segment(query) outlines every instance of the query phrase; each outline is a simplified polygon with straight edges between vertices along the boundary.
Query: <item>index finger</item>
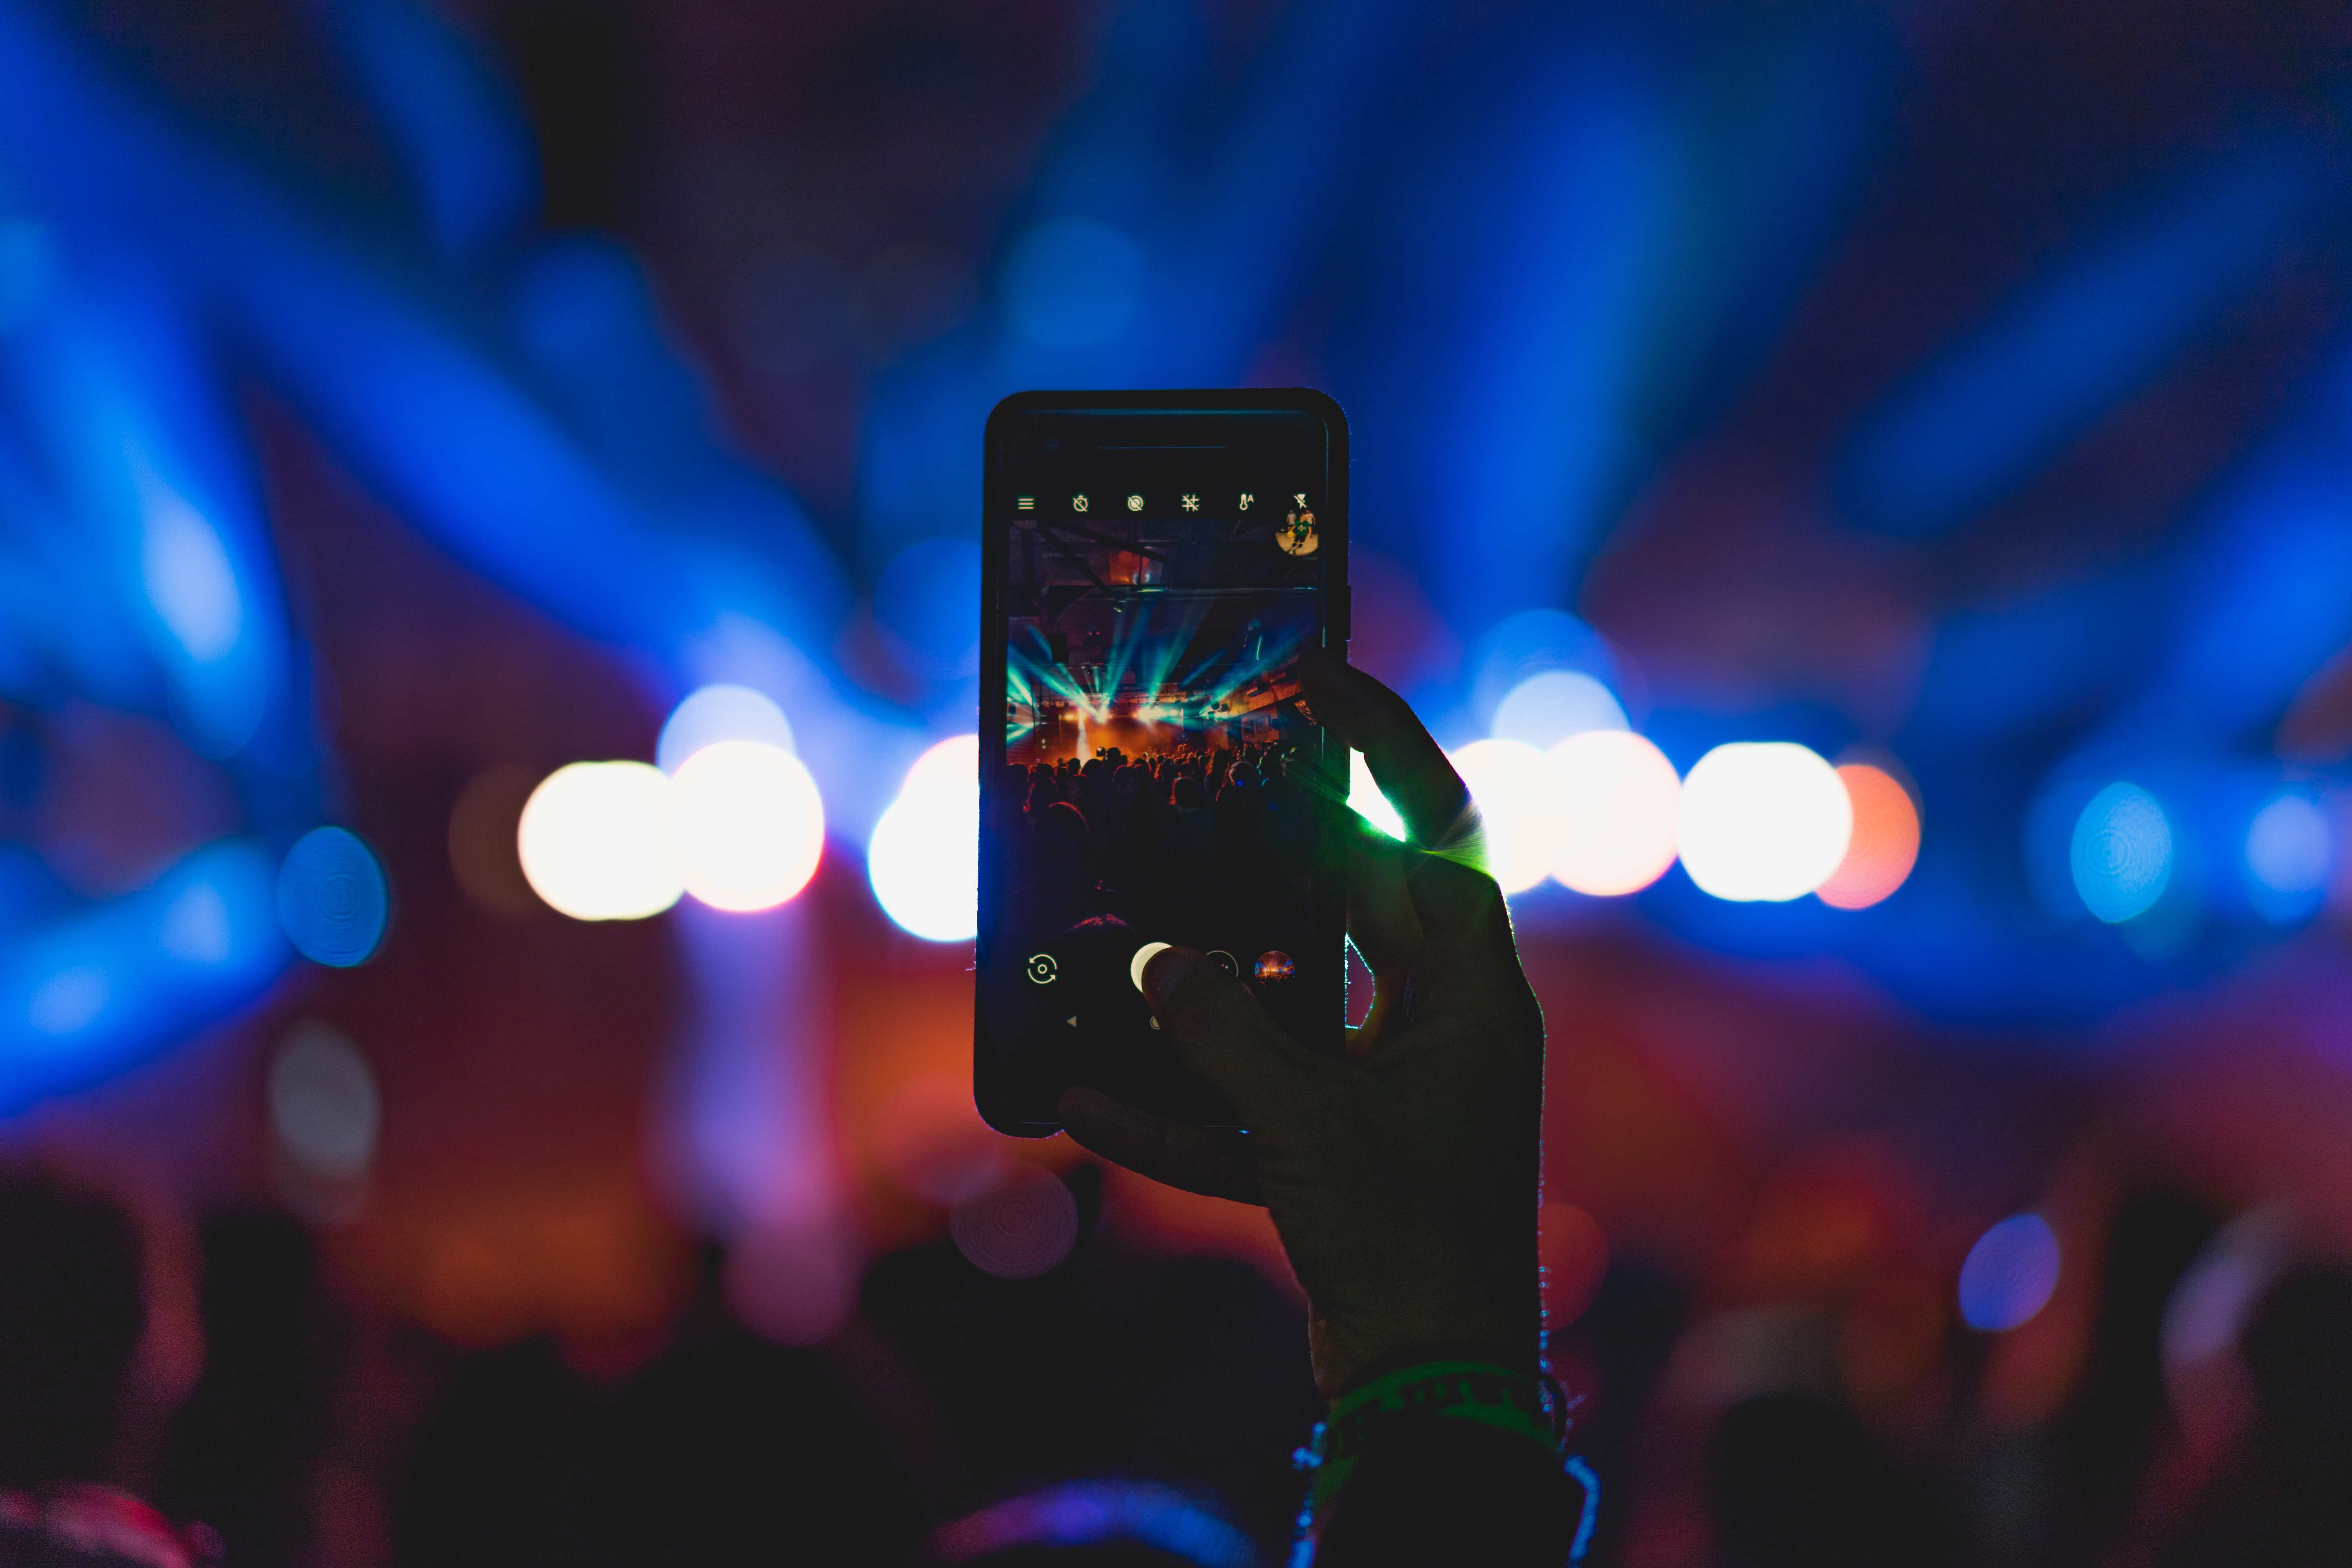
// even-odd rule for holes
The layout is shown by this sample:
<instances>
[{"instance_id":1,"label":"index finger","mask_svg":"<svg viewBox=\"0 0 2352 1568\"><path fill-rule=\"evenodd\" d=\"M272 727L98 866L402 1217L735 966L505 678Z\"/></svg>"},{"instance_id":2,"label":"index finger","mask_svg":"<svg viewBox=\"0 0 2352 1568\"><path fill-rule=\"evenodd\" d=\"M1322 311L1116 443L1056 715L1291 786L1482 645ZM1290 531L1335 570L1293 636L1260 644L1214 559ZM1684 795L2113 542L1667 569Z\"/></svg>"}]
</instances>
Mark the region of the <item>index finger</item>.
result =
<instances>
[{"instance_id":1,"label":"index finger","mask_svg":"<svg viewBox=\"0 0 2352 1568\"><path fill-rule=\"evenodd\" d=\"M1460 853L1477 834L1477 820L1467 789L1444 752L1403 699L1371 677L1345 664L1324 648L1309 646L1298 654L1297 669L1315 715L1352 748L1363 752L1381 793L1395 806L1415 845L1445 853Z\"/></svg>"},{"instance_id":2,"label":"index finger","mask_svg":"<svg viewBox=\"0 0 2352 1568\"><path fill-rule=\"evenodd\" d=\"M1295 1098L1303 1075L1326 1065L1325 1060L1290 1039L1265 1012L1245 984L1191 948L1169 946L1151 956L1138 979L1152 1011L1181 1058L1231 1100L1255 1131Z\"/></svg>"}]
</instances>

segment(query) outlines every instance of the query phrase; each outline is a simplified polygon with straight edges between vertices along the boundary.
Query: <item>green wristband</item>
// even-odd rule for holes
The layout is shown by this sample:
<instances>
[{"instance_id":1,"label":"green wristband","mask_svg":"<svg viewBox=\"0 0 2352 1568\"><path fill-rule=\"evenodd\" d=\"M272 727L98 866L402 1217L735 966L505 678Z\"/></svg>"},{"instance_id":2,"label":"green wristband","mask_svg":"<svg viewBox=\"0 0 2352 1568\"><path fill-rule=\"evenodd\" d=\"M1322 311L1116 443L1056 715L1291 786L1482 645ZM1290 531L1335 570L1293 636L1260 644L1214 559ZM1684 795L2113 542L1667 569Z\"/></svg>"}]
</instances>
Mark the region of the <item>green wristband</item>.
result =
<instances>
[{"instance_id":1,"label":"green wristband","mask_svg":"<svg viewBox=\"0 0 2352 1568\"><path fill-rule=\"evenodd\" d=\"M1559 1451L1560 1435L1553 1400L1541 1380L1495 1363L1449 1360L1420 1363L1375 1377L1338 1399L1303 1457L1315 1471L1308 1507L1319 1507L1341 1488L1382 1418L1420 1414L1469 1421L1527 1438L1554 1454Z\"/></svg>"}]
</instances>

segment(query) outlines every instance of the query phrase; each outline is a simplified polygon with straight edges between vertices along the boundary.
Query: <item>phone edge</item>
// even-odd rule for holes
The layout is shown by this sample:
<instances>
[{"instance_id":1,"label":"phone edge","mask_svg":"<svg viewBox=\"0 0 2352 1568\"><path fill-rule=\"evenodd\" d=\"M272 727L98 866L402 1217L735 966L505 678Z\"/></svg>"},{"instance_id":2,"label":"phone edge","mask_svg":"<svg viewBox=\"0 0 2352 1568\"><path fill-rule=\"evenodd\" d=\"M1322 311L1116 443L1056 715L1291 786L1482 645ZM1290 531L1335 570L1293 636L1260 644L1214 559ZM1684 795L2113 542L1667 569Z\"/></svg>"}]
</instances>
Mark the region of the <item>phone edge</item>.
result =
<instances>
[{"instance_id":1,"label":"phone edge","mask_svg":"<svg viewBox=\"0 0 2352 1568\"><path fill-rule=\"evenodd\" d=\"M1010 394L998 401L984 421L980 528L982 531L982 610L975 782L982 802L979 872L983 909L989 884L986 794L991 769L1003 767L1002 742L992 749L987 739L992 713L1001 737L1004 651L989 629L1001 624L1004 537L990 521L1000 436L1006 418L1037 409L1129 409L1217 412L1291 411L1313 416L1325 430L1328 454L1326 514L1337 513L1336 541L1327 530L1326 550L1336 542L1339 584L1322 595L1318 626L1321 646L1345 658L1352 629L1352 586L1349 573L1349 534L1351 451L1347 414L1337 399L1317 388L1276 388L1057 391L1034 390ZM1065 1131L1061 1123L999 1115L982 1092L981 1067L985 1025L979 990L985 966L982 929L976 921L972 970L972 1089L975 1109L989 1128L1011 1137L1045 1138ZM1345 962L1342 958L1339 1026L1345 1029ZM1344 950L1344 898L1338 935Z\"/></svg>"}]
</instances>

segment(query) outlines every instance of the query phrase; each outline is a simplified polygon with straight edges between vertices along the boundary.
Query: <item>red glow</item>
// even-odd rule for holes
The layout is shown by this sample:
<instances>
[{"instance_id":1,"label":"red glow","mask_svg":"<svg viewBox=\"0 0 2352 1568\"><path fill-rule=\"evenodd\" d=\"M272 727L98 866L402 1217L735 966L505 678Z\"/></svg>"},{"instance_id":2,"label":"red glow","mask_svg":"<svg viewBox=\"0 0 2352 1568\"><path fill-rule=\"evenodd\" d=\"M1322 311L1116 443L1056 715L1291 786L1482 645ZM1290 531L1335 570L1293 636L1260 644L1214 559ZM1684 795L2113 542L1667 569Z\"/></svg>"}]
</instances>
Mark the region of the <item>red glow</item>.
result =
<instances>
[{"instance_id":1,"label":"red glow","mask_svg":"<svg viewBox=\"0 0 2352 1568\"><path fill-rule=\"evenodd\" d=\"M1822 901L1839 909L1860 910L1885 900L1903 884L1916 861L1920 841L1919 814L1903 785L1882 769L1865 764L1846 764L1836 769L1853 805L1853 828L1847 852L1835 871L1816 891Z\"/></svg>"}]
</instances>

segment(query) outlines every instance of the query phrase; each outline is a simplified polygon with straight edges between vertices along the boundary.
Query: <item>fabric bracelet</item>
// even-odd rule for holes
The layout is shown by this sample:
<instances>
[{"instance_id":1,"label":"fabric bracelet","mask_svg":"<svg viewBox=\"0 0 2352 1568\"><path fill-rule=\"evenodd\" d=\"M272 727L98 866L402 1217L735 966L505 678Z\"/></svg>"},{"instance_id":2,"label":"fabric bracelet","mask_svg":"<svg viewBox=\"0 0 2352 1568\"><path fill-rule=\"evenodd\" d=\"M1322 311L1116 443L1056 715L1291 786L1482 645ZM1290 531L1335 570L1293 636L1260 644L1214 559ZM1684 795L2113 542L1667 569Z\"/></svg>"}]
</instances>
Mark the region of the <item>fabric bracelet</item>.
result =
<instances>
[{"instance_id":1,"label":"fabric bracelet","mask_svg":"<svg viewBox=\"0 0 2352 1568\"><path fill-rule=\"evenodd\" d=\"M1307 1509L1317 1510L1342 1487L1381 1420L1391 1415L1423 1415L1471 1421L1526 1438L1555 1455L1560 1450L1562 1411L1545 1381L1492 1362L1445 1360L1404 1366L1368 1381L1339 1398L1299 1458L1313 1473Z\"/></svg>"}]
</instances>

